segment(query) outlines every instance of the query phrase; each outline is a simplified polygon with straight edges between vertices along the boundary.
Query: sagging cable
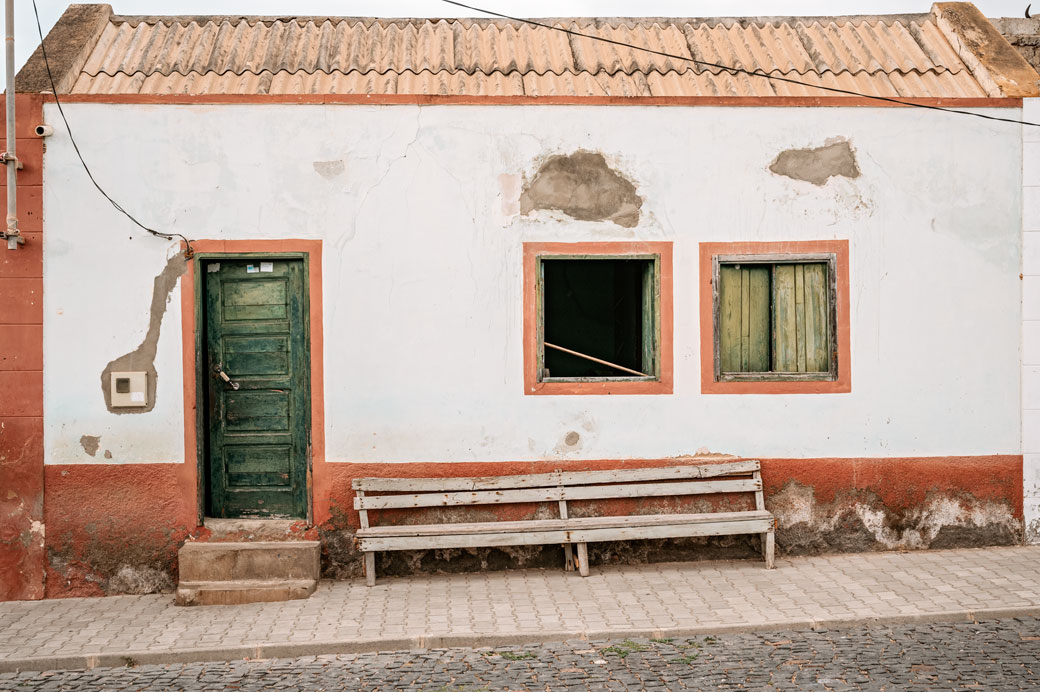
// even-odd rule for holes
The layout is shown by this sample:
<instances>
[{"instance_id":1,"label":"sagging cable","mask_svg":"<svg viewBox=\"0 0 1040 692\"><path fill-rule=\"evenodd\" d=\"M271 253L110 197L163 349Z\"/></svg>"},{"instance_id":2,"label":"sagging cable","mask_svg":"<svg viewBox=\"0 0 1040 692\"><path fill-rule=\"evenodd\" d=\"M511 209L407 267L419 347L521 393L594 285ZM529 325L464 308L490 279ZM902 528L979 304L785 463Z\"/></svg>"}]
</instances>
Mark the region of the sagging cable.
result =
<instances>
[{"instance_id":1,"label":"sagging cable","mask_svg":"<svg viewBox=\"0 0 1040 692\"><path fill-rule=\"evenodd\" d=\"M179 239L185 243L185 258L190 259L194 253L190 240L182 234L161 232L147 226L136 218L106 192L98 182L87 164L74 137L70 126L59 99L48 58L36 1L32 0L36 23L41 42L40 46L55 103L62 118L71 143L80 162L91 182L98 191L114 208L125 216L137 226L153 236L169 240Z\"/></svg>"},{"instance_id":2,"label":"sagging cable","mask_svg":"<svg viewBox=\"0 0 1040 692\"><path fill-rule=\"evenodd\" d=\"M515 17L452 0L441 0L442 2L469 10L508 20L556 31L573 36L598 41L671 59L688 62L725 71L733 75L741 74L835 93L899 105L975 117L990 120L1030 126L1040 127L1040 123L988 115L970 111L918 103L890 97L879 96L833 87L816 84L755 70L750 70L702 60L643 47L608 38L585 33L528 19Z\"/></svg>"}]
</instances>

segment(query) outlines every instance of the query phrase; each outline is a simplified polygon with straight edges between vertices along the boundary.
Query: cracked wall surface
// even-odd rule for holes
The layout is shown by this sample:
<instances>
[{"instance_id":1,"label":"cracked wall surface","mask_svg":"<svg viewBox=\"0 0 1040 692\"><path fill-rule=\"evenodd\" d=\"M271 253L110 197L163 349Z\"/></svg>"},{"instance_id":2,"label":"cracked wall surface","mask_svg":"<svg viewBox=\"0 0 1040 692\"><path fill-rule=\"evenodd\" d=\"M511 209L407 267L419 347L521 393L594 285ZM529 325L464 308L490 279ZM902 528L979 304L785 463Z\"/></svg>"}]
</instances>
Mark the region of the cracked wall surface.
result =
<instances>
[{"instance_id":1,"label":"cracked wall surface","mask_svg":"<svg viewBox=\"0 0 1040 692\"><path fill-rule=\"evenodd\" d=\"M310 238L323 242L324 339L331 357L325 359L326 444L329 461L364 461L657 458L689 453L702 446L761 456L828 457L1017 453L1021 414L1005 394L1017 385L1020 322L1015 309L979 311L970 329L956 305L1015 305L1022 287L1005 267L1020 260L1020 143L1005 140L995 124L951 122L939 133L906 109L754 108L720 121L715 110L690 108L380 107L271 105L245 108L120 106L118 114L135 132L130 146L106 129L109 106L69 105L99 135L97 146L120 151L125 160L116 181L153 213L155 226L205 240ZM155 280L171 244L141 236L100 245L92 240L106 229L73 151L57 142L47 147L49 198L83 201L81 210L55 202L47 217L55 225L47 290L47 457L50 463L100 463L106 448L119 463L184 461L184 398L176 396L184 376L181 306L171 304L162 320L154 361L160 390L151 414L115 415L99 407L98 372L115 356L137 350L151 324ZM700 378L697 353L679 357L699 328L694 302L700 290L679 261L703 242L753 239L849 239L854 397L790 397L778 415L776 398L703 397L695 387L677 386ZM620 239L673 242L675 249L675 394L617 399L555 398L538 406L515 401L524 373L512 364L522 339L522 242L601 242ZM534 209L535 177L567 181L574 166L590 168L621 200L641 198L637 226L579 220L556 209ZM769 161L783 150L803 146L808 129L841 135L854 144L859 178L833 177L820 189L768 171ZM923 282L916 253L880 250L938 242L950 251L946 268ZM274 161L262 132L350 132L350 137L300 136L286 161ZM912 397L906 375L907 343L929 358L915 358ZM82 435L101 436L103 447L91 458L78 443ZM344 162L343 171L330 180L315 169L315 162ZM736 420L775 420L757 435L747 435ZM569 423L586 414L598 432L589 436ZM810 436L794 421L813 421L829 434ZM525 189L531 212L512 216ZM62 358L64 343L78 343L77 359ZM89 281L66 281L85 267L92 268ZM619 211L599 201L598 217ZM991 263L993 246L1003 253L999 267ZM567 433L577 430L581 441L567 445ZM162 161L162 176L146 176ZM898 228L888 221L898 208ZM173 133L197 133L186 141Z\"/></svg>"},{"instance_id":2,"label":"cracked wall surface","mask_svg":"<svg viewBox=\"0 0 1040 692\"><path fill-rule=\"evenodd\" d=\"M1028 542L1040 545L1040 304L1037 300L1040 295L1040 253L1027 249L1040 247L1040 171L1040 128L1029 127L1022 129L1024 138L1022 203L1023 211L1022 236L1023 253L1021 267L1021 286L1023 301L1022 321L1021 384L1021 431L1023 458L1023 489ZM1023 118L1032 122L1040 122L1040 98L1024 99Z\"/></svg>"}]
</instances>

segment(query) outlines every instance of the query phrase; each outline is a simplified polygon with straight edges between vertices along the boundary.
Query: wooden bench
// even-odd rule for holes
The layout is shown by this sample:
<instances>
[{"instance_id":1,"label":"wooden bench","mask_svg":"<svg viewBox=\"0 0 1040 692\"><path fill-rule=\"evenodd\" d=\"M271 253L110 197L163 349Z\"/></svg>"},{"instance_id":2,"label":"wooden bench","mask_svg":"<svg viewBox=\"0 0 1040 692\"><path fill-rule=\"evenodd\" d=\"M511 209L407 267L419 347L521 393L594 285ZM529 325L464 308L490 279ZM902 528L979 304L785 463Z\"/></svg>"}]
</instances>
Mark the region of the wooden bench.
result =
<instances>
[{"instance_id":1,"label":"wooden bench","mask_svg":"<svg viewBox=\"0 0 1040 692\"><path fill-rule=\"evenodd\" d=\"M745 534L761 534L766 568L774 567L774 516L765 510L759 464L757 459L653 468L551 473L517 476L442 478L357 478L352 483L361 524L354 541L363 553L367 585L375 585L375 555L376 551L562 544L565 550L565 570L574 569L572 546L577 548L577 566L582 576L588 576L587 542ZM753 493L755 509L749 511L623 516L569 517L568 502L628 498L671 497L724 493ZM370 526L368 511L512 504L519 503L558 503L559 518L516 521Z\"/></svg>"}]
</instances>

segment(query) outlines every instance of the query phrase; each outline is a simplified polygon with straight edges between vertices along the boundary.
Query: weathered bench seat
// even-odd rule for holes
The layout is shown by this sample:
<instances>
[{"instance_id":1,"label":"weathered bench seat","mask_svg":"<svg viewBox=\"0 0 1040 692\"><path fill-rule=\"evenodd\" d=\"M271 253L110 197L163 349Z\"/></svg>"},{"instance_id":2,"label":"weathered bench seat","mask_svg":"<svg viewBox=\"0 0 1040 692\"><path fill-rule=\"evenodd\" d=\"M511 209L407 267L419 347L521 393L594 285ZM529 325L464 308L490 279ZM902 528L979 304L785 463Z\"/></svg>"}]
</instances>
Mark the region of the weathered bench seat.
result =
<instances>
[{"instance_id":1,"label":"weathered bench seat","mask_svg":"<svg viewBox=\"0 0 1040 692\"><path fill-rule=\"evenodd\" d=\"M365 554L366 579L370 586L375 582L374 554L378 551L554 544L564 545L566 569L573 569L572 546L577 546L577 567L583 576L588 574L587 546L588 542L744 534L761 534L763 553L769 568L773 567L774 516L765 510L758 460L651 468L473 478L361 478L353 481L362 527L355 536L358 548ZM754 494L755 510L621 516L569 517L567 502L627 498L668 497L736 492ZM543 502L558 503L559 518L516 521L370 526L368 512L374 510L469 506Z\"/></svg>"}]
</instances>

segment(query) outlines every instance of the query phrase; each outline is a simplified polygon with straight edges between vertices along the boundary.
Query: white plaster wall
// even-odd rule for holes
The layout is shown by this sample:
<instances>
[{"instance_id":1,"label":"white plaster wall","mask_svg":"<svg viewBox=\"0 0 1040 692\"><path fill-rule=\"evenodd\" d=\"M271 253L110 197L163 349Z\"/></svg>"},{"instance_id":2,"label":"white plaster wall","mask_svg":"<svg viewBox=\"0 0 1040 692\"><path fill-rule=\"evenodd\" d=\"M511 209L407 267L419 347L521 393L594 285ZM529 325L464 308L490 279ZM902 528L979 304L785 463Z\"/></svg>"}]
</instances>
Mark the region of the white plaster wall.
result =
<instances>
[{"instance_id":1,"label":"white plaster wall","mask_svg":"<svg viewBox=\"0 0 1040 692\"><path fill-rule=\"evenodd\" d=\"M1023 127L1023 236L1022 283L1023 287L1022 408L1022 427L1024 478L1024 507L1027 542L1040 543L1040 127ZM1024 100L1023 120L1040 123L1040 98Z\"/></svg>"},{"instance_id":2,"label":"white plaster wall","mask_svg":"<svg viewBox=\"0 0 1040 692\"><path fill-rule=\"evenodd\" d=\"M830 108L207 106L70 104L66 109L84 154L102 183L128 208L159 229L199 238L321 238L324 242L326 448L330 461L520 460L546 458L667 457L706 449L743 455L806 457L890 456L1019 453L1022 418L1020 401L1021 127L912 109ZM116 461L177 461L184 458L179 294L173 293L158 345L158 406L151 414L116 416L105 412L98 377L108 361L138 346L147 324L151 285L174 245L140 234L92 189L59 127L45 157L45 440L47 463L100 462L82 452L80 435L100 435ZM521 243L525 241L670 240L675 242L675 394L670 396L523 396ZM700 395L697 245L699 241L836 239L849 238L851 248L852 394L831 395ZM645 200L638 228L579 221L551 213L510 217L500 175L533 175L542 156L596 149L633 182ZM774 175L767 167L780 150L822 145L833 136L851 140L863 175L856 179L833 178L823 187ZM1026 310L1040 310L1040 288L1028 283L1036 300ZM581 435L577 446L561 442L571 430Z\"/></svg>"}]
</instances>

